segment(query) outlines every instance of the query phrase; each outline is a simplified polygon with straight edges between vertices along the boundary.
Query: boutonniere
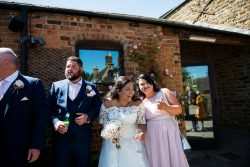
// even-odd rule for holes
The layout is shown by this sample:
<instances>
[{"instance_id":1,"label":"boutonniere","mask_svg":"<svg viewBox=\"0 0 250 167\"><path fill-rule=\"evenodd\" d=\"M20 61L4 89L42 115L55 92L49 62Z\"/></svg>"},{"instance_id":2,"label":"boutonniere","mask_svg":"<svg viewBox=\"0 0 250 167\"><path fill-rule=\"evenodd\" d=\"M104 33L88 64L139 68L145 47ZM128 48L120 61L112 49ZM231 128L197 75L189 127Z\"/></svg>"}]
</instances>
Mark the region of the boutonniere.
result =
<instances>
[{"instance_id":1,"label":"boutonniere","mask_svg":"<svg viewBox=\"0 0 250 167\"><path fill-rule=\"evenodd\" d=\"M13 85L12 92L13 93L16 91L18 95L18 90L24 88L24 83L20 80L16 80Z\"/></svg>"},{"instance_id":2,"label":"boutonniere","mask_svg":"<svg viewBox=\"0 0 250 167\"><path fill-rule=\"evenodd\" d=\"M92 88L91 86L87 85L86 88L86 93L88 97L93 97L96 93Z\"/></svg>"}]
</instances>

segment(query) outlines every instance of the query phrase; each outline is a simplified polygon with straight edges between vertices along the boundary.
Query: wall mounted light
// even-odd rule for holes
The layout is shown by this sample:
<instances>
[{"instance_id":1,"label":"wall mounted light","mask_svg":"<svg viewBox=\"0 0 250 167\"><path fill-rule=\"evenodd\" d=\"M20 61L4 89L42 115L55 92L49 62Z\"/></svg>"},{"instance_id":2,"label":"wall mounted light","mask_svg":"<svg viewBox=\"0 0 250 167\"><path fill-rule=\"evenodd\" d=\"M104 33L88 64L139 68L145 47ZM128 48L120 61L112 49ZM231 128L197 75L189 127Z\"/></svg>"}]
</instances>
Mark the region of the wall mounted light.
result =
<instances>
[{"instance_id":1,"label":"wall mounted light","mask_svg":"<svg viewBox=\"0 0 250 167\"><path fill-rule=\"evenodd\" d=\"M216 42L216 38L212 37L202 36L194 35L190 35L189 38L189 40L194 41L206 42L215 43Z\"/></svg>"},{"instance_id":2,"label":"wall mounted light","mask_svg":"<svg viewBox=\"0 0 250 167\"><path fill-rule=\"evenodd\" d=\"M30 41L31 45L33 45L38 44L42 46L46 44L43 38L39 37L40 38L31 37Z\"/></svg>"},{"instance_id":3,"label":"wall mounted light","mask_svg":"<svg viewBox=\"0 0 250 167\"><path fill-rule=\"evenodd\" d=\"M14 32L18 32L22 30L24 22L21 16L12 16L10 22L8 26L9 29Z\"/></svg>"}]
</instances>

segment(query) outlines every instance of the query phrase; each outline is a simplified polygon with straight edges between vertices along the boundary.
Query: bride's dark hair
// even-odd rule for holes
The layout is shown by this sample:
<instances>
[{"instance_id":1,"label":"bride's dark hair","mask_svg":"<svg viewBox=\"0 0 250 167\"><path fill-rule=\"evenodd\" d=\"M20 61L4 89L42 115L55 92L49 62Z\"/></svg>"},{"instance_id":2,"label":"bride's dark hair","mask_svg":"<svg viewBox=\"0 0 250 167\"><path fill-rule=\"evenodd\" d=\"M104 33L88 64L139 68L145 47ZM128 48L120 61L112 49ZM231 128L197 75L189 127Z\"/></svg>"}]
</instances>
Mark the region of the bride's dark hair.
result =
<instances>
[{"instance_id":1,"label":"bride's dark hair","mask_svg":"<svg viewBox=\"0 0 250 167\"><path fill-rule=\"evenodd\" d=\"M112 88L104 98L104 100L108 98L115 99L119 99L119 94L122 88L126 86L127 84L131 82L134 83L129 77L123 76L118 77L115 81L115 83L113 87ZM132 98L133 101L139 100L137 99L139 98L134 95Z\"/></svg>"}]
</instances>

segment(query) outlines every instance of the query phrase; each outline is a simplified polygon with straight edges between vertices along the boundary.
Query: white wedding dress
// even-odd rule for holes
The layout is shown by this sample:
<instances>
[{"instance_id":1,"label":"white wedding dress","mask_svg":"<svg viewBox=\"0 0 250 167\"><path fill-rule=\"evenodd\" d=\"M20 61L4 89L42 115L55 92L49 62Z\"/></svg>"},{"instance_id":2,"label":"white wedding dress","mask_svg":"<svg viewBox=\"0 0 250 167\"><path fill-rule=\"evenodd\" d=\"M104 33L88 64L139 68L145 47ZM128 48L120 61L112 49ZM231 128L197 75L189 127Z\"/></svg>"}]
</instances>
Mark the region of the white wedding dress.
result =
<instances>
[{"instance_id":1,"label":"white wedding dress","mask_svg":"<svg viewBox=\"0 0 250 167\"><path fill-rule=\"evenodd\" d=\"M137 124L146 124L145 115L141 110L139 106L119 107L115 107L106 108L102 105L99 118L99 123L104 125L103 126L107 125L110 121L117 120L121 121L125 129L123 136L121 137L120 144L121 148L119 149L116 148L114 143L109 140L103 139L103 140L99 162L99 167L149 167L145 146L144 142L139 141L135 140L134 136L135 136L136 132Z\"/></svg>"}]
</instances>

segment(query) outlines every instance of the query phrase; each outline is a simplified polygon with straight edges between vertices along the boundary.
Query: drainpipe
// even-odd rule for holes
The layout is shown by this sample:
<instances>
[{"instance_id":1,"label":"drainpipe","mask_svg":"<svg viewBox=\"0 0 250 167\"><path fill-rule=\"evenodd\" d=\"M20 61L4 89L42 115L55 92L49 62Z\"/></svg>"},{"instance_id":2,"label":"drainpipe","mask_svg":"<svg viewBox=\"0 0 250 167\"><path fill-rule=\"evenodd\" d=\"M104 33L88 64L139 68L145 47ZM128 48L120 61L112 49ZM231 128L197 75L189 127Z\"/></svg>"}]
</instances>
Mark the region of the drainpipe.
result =
<instances>
[{"instance_id":1,"label":"drainpipe","mask_svg":"<svg viewBox=\"0 0 250 167\"><path fill-rule=\"evenodd\" d=\"M20 57L21 73L24 74L26 73L26 66L25 61L26 55L26 51L27 35L27 19L28 9L26 8L21 8L21 14L23 23L23 27L21 31L21 46Z\"/></svg>"}]
</instances>

